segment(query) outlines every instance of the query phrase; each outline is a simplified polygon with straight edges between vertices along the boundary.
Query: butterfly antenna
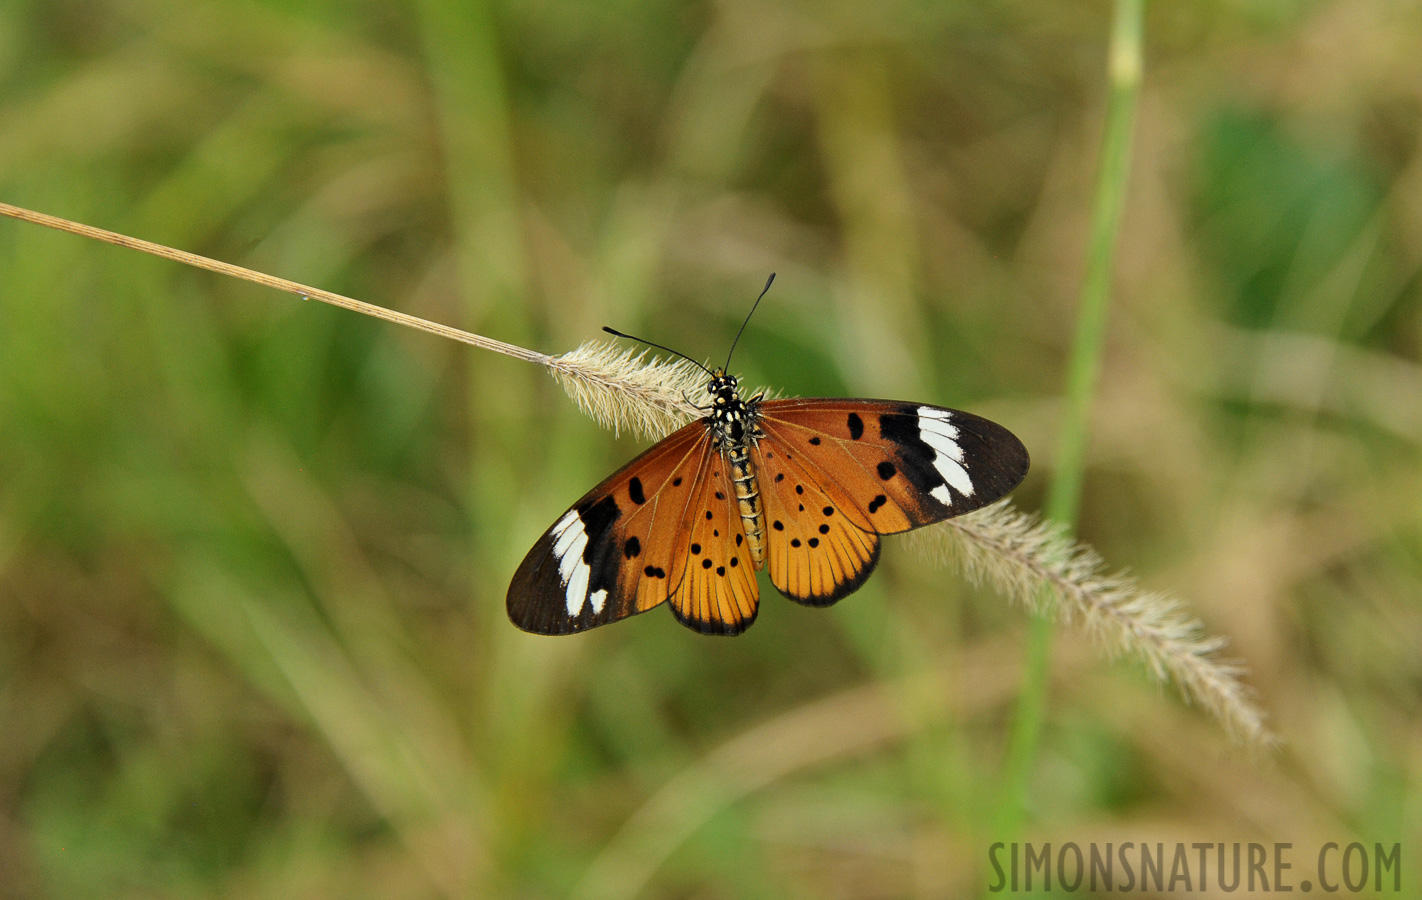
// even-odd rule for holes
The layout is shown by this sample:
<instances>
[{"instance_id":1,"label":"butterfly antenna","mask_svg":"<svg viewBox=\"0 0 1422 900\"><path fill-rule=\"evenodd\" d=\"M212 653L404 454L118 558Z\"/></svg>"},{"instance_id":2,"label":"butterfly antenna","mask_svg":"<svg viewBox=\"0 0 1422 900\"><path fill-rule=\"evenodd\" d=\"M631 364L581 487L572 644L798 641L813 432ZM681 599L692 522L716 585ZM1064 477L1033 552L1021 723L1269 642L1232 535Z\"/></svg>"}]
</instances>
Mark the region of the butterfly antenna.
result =
<instances>
[{"instance_id":1,"label":"butterfly antenna","mask_svg":"<svg viewBox=\"0 0 1422 900\"><path fill-rule=\"evenodd\" d=\"M760 302L768 291L775 278L775 274L773 271L768 278L764 287L751 309L737 334L730 351L727 356L726 369L729 370L729 364L735 348L745 328Z\"/></svg>"},{"instance_id":2,"label":"butterfly antenna","mask_svg":"<svg viewBox=\"0 0 1422 900\"><path fill-rule=\"evenodd\" d=\"M714 377L714 373L701 363L684 354L665 346L618 331L607 326L603 326L604 331L617 337L636 341L668 352L687 360L700 368L708 374Z\"/></svg>"}]
</instances>

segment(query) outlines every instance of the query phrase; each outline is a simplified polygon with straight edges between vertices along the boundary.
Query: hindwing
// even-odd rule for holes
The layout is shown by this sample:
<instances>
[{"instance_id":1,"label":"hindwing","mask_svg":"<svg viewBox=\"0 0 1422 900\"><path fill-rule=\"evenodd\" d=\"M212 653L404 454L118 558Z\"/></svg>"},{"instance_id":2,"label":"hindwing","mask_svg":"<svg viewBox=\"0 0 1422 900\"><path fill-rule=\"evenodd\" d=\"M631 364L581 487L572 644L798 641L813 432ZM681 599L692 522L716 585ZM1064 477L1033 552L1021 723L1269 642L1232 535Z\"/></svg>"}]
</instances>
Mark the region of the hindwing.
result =
<instances>
[{"instance_id":1,"label":"hindwing","mask_svg":"<svg viewBox=\"0 0 1422 900\"><path fill-rule=\"evenodd\" d=\"M675 590L671 597L671 607L678 620L688 627L705 634L736 635L749 627L756 617L759 595L755 571L725 460L719 452L709 453L693 487L682 526L677 530L672 556L680 567L674 573Z\"/></svg>"},{"instance_id":2,"label":"hindwing","mask_svg":"<svg viewBox=\"0 0 1422 900\"><path fill-rule=\"evenodd\" d=\"M860 513L853 497L832 475L814 469L783 442L767 433L752 451L765 514L766 564L771 581L784 596L806 605L823 606L836 602L862 585L878 562L880 539Z\"/></svg>"}]
</instances>

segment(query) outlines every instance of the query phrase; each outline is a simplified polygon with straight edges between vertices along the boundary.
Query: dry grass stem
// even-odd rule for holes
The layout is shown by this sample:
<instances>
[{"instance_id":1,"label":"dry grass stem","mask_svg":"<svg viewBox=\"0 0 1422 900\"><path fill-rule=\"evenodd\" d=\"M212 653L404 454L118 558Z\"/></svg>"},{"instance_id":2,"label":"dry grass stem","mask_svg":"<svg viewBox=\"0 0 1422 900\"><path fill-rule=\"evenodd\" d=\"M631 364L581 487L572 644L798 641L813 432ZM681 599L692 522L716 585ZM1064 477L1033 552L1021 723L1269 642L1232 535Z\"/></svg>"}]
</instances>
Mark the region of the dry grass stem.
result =
<instances>
[{"instance_id":1,"label":"dry grass stem","mask_svg":"<svg viewBox=\"0 0 1422 900\"><path fill-rule=\"evenodd\" d=\"M135 250L190 266L225 275L318 301L523 360L548 365L551 357L510 344L303 284L152 242L0 202L0 215L107 243Z\"/></svg>"},{"instance_id":2,"label":"dry grass stem","mask_svg":"<svg viewBox=\"0 0 1422 900\"><path fill-rule=\"evenodd\" d=\"M957 561L976 583L988 583L1035 612L1051 616L1081 628L1101 642L1112 655L1133 655L1143 660L1158 679L1173 681L1188 699L1210 712L1233 737L1253 746L1270 746L1276 741L1241 680L1242 666L1217 658L1225 640L1205 635L1201 624L1174 597L1143 590L1133 577L1106 571L1104 562L1093 549L1073 541L1063 527L1019 511L1005 501L921 532L920 540L941 559Z\"/></svg>"},{"instance_id":3,"label":"dry grass stem","mask_svg":"<svg viewBox=\"0 0 1422 900\"><path fill-rule=\"evenodd\" d=\"M601 342L588 342L573 351L555 357L317 288L174 248L1 202L0 215L126 248L301 296L477 347L546 366L583 411L603 425L618 431L625 427L646 438L658 438L700 414L689 398L704 393L705 374L688 361L647 360L645 351L620 350Z\"/></svg>"}]
</instances>

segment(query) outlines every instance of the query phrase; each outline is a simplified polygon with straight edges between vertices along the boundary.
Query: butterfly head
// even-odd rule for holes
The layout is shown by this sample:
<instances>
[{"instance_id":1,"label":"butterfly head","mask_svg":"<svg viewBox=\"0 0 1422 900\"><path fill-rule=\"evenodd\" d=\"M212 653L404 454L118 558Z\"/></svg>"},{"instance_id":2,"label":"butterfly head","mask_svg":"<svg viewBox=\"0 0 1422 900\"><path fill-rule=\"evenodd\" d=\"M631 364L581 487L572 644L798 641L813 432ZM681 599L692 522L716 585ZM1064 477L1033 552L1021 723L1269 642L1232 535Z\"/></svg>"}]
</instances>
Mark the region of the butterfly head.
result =
<instances>
[{"instance_id":1,"label":"butterfly head","mask_svg":"<svg viewBox=\"0 0 1422 900\"><path fill-rule=\"evenodd\" d=\"M712 377L707 386L707 392L715 402L734 400L737 396L738 379L733 375L728 374L725 370L718 368L711 373Z\"/></svg>"}]
</instances>

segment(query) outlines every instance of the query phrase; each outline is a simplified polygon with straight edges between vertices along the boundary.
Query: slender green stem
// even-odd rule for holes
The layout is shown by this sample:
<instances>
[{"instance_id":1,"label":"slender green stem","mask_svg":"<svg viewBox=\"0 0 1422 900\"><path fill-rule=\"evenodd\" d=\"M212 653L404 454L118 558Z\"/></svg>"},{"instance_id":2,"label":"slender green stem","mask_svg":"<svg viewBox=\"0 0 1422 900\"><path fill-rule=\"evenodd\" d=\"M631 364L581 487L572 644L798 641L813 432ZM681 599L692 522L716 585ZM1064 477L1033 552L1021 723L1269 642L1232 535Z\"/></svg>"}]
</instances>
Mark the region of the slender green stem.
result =
<instances>
[{"instance_id":1,"label":"slender green stem","mask_svg":"<svg viewBox=\"0 0 1422 900\"><path fill-rule=\"evenodd\" d=\"M1110 90L1092 220L1089 249L1066 388L1065 407L1056 466L1050 483L1046 517L1072 527L1076 520L1084 470L1089 414L1095 391L1108 312L1116 242L1129 171L1131 140L1142 69L1142 23L1145 0L1116 0L1109 54ZM1032 622L1022 689L1005 762L994 832L997 840L1012 840L1025 816L1026 787L1045 718L1050 657L1054 626L1051 619L1040 615Z\"/></svg>"}]
</instances>

